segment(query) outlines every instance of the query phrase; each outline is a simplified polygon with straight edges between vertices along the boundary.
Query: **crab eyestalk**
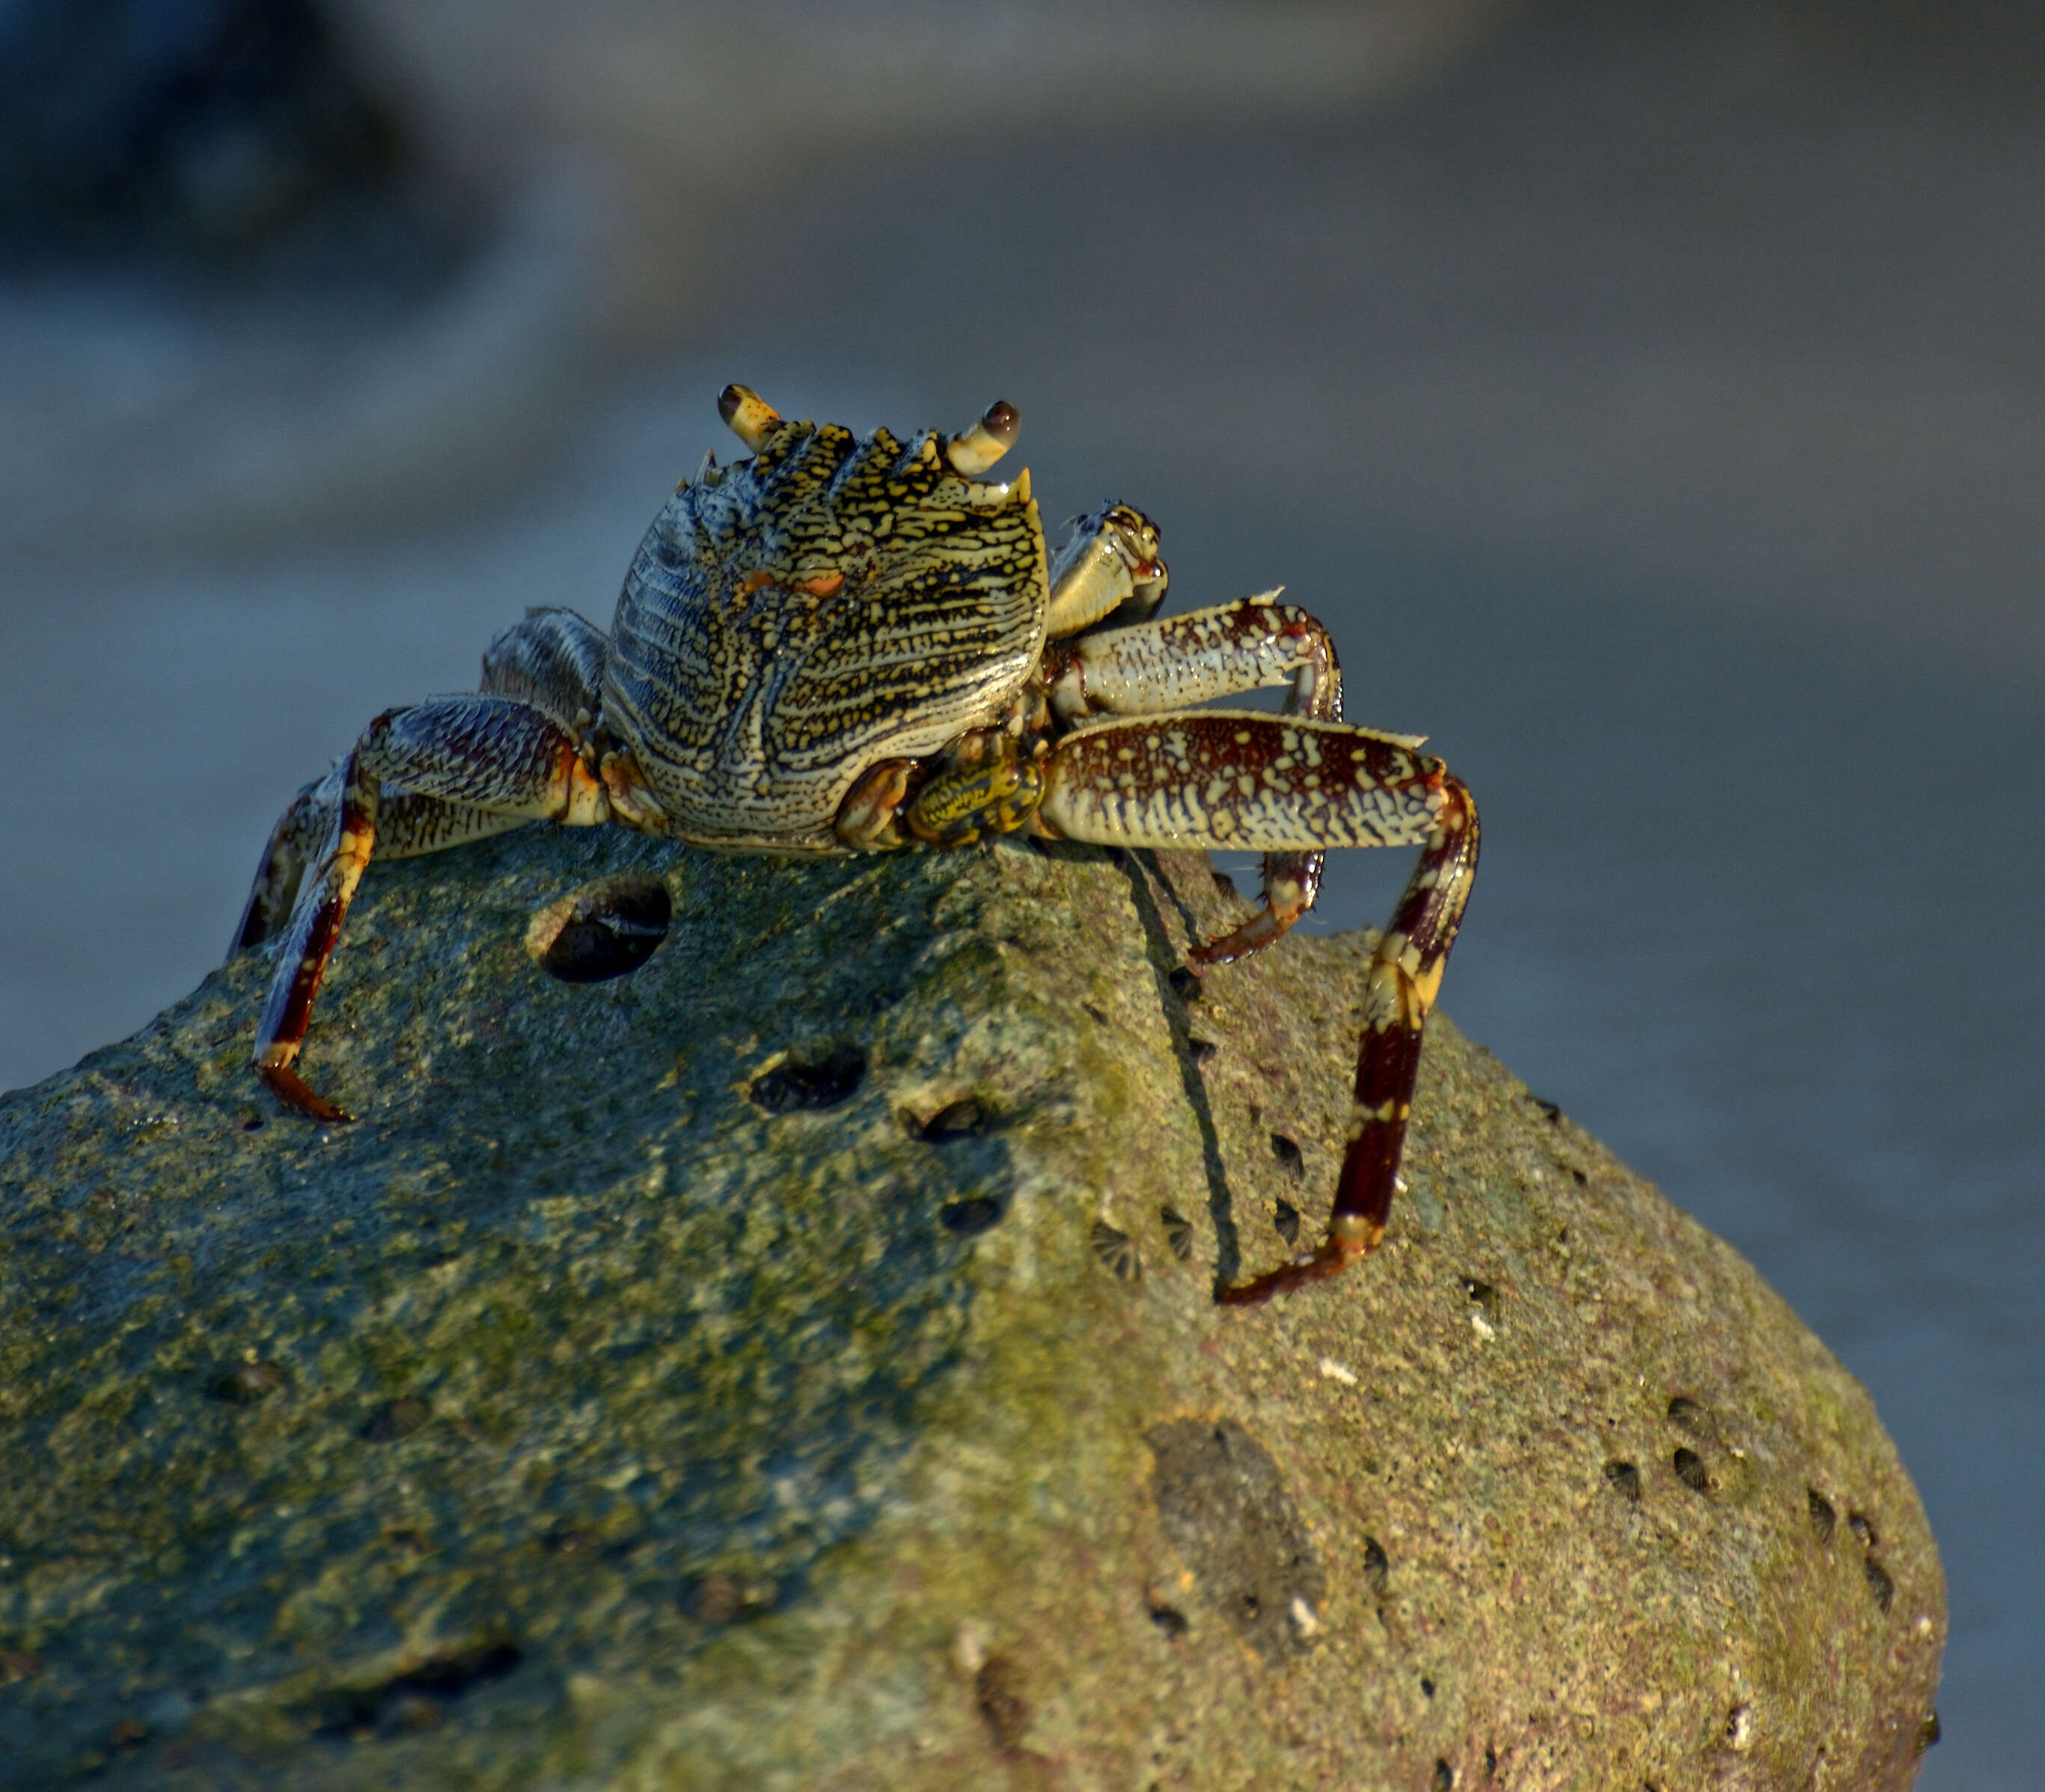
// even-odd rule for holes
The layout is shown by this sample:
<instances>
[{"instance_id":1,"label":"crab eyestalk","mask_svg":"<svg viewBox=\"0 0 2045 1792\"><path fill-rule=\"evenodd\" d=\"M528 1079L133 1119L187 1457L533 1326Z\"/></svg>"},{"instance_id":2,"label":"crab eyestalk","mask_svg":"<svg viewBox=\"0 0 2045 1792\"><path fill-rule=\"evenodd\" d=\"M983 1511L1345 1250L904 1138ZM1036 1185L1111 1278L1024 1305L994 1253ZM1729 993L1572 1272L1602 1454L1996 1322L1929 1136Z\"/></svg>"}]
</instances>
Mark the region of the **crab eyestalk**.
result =
<instances>
[{"instance_id":1,"label":"crab eyestalk","mask_svg":"<svg viewBox=\"0 0 2045 1792\"><path fill-rule=\"evenodd\" d=\"M945 442L945 457L954 471L966 477L975 477L993 466L1014 443L1019 429L1019 414L1007 401L996 401L969 429Z\"/></svg>"},{"instance_id":2,"label":"crab eyestalk","mask_svg":"<svg viewBox=\"0 0 2045 1792\"><path fill-rule=\"evenodd\" d=\"M775 426L782 421L778 413L750 388L734 383L724 387L718 403L720 416L753 453L759 453Z\"/></svg>"}]
</instances>

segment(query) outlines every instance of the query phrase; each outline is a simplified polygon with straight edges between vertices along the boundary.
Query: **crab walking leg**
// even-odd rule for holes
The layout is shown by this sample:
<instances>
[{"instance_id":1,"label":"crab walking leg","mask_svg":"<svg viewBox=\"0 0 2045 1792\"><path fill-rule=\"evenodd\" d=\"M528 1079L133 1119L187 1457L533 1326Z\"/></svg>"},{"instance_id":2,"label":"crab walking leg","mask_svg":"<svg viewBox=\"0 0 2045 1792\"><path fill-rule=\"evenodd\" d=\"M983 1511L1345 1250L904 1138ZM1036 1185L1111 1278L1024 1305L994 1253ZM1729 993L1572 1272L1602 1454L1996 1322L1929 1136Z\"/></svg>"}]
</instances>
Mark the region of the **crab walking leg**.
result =
<instances>
[{"instance_id":1,"label":"crab walking leg","mask_svg":"<svg viewBox=\"0 0 2045 1792\"><path fill-rule=\"evenodd\" d=\"M341 769L337 765L325 778L303 787L275 825L229 948L229 959L266 941L277 933L290 918L306 869L324 852L331 836L341 798Z\"/></svg>"},{"instance_id":2,"label":"crab walking leg","mask_svg":"<svg viewBox=\"0 0 2045 1792\"><path fill-rule=\"evenodd\" d=\"M539 710L565 731L578 737L590 727L599 706L607 642L603 632L576 611L560 607L532 607L520 621L498 632L483 654L479 691L514 698Z\"/></svg>"},{"instance_id":3,"label":"crab walking leg","mask_svg":"<svg viewBox=\"0 0 2045 1792\"><path fill-rule=\"evenodd\" d=\"M1354 1106L1326 1239L1310 1257L1220 1293L1225 1304L1250 1304L1333 1275L1381 1243L1392 1204L1418 1069L1424 1021L1435 1001L1477 869L1479 832L1474 802L1438 759L1417 753L1410 740L1334 723L1210 711L1150 720L1100 723L1065 738L1049 756L1038 823L1042 830L1092 843L1158 847L1291 849L1419 844L1423 854L1372 960L1354 1086Z\"/></svg>"},{"instance_id":4,"label":"crab walking leg","mask_svg":"<svg viewBox=\"0 0 2045 1792\"><path fill-rule=\"evenodd\" d=\"M1359 1050L1350 1121L1327 1237L1312 1256L1222 1291L1223 1304L1250 1304L1333 1276L1382 1242L1395 1191L1420 1059L1425 1019L1434 1003L1473 879L1478 855L1479 828L1473 802L1461 782L1440 772L1442 802L1427 847L1373 958L1366 991L1365 1028Z\"/></svg>"},{"instance_id":5,"label":"crab walking leg","mask_svg":"<svg viewBox=\"0 0 2045 1792\"><path fill-rule=\"evenodd\" d=\"M1046 662L1052 707L1069 719L1098 713L1153 714L1192 707L1211 699L1253 689L1289 685L1285 711L1321 721L1340 720L1342 701L1340 671L1334 646L1324 626L1306 611L1279 601L1275 590L1166 620L1105 631L1051 646ZM1322 853L1267 853L1263 862L1263 900L1257 914L1223 938L1197 948L1190 956L1197 966L1229 962L1273 945L1315 904L1322 875Z\"/></svg>"},{"instance_id":6,"label":"crab walking leg","mask_svg":"<svg viewBox=\"0 0 2045 1792\"><path fill-rule=\"evenodd\" d=\"M302 872L251 1060L258 1073L289 1104L325 1121L348 1120L345 1112L309 1089L295 1071L317 992L363 871L379 843L400 854L431 852L539 819L581 826L611 819L605 790L567 734L533 707L501 696L443 698L376 717L333 777L302 796L278 831L300 848L316 819L325 823L318 857ZM273 881L268 861L257 877L258 891ZM292 819L310 796L310 811Z\"/></svg>"}]
</instances>

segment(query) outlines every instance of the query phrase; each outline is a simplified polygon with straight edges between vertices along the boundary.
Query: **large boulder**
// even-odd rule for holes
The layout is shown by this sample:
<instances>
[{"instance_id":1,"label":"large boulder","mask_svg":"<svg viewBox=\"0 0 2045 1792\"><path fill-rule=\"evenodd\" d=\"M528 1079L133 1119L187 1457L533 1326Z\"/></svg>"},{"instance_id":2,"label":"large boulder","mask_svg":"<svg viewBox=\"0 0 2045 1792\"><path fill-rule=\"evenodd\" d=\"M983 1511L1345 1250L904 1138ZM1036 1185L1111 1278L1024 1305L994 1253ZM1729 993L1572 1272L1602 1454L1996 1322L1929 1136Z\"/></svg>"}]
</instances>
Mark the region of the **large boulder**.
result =
<instances>
[{"instance_id":1,"label":"large boulder","mask_svg":"<svg viewBox=\"0 0 2045 1792\"><path fill-rule=\"evenodd\" d=\"M874 1788L1908 1786L1927 1740L1945 1624L1941 1572L1918 1499L1863 1390L1745 1264L1438 1016L1431 1023L1400 1201L1385 1248L1335 1282L1254 1310L1217 1308L1216 1280L1274 1263L1324 1215L1346 1111L1365 941L1301 938L1193 984L1182 945L1239 907L1198 862L1024 846L826 864L718 858L621 834L537 832L370 872L318 1008L305 1068L360 1121L323 1129L282 1111L245 1068L268 958L238 960L144 1031L0 1108L0 1786L256 1787ZM630 946L607 912L655 925L668 897L672 931L640 969L608 982L570 982Z\"/></svg>"}]
</instances>

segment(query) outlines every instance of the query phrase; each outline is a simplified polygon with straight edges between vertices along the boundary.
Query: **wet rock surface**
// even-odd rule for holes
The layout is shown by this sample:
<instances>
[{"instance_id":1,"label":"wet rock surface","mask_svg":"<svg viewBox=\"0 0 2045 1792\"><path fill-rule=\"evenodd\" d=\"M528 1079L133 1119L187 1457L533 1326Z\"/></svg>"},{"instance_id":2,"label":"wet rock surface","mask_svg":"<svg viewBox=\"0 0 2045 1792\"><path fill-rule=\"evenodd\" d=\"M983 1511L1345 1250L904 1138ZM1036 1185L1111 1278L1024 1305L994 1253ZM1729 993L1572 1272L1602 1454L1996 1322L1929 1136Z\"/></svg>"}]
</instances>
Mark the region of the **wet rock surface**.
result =
<instances>
[{"instance_id":1,"label":"wet rock surface","mask_svg":"<svg viewBox=\"0 0 2045 1792\"><path fill-rule=\"evenodd\" d=\"M1190 984L1179 949L1231 911L1204 864L1026 847L816 865L712 857L625 836L529 833L432 860L372 866L322 998L306 1070L362 1120L324 1130L280 1112L243 1069L267 960L241 960L140 1034L0 1107L0 1786L386 1787L1906 1786L1928 1736L1945 1624L1942 1575L1917 1499L1862 1389L1744 1264L1438 1017L1431 1025L1401 1201L1385 1248L1341 1281L1257 1311L1216 1309L1216 1279L1272 1263L1323 1217L1345 1116L1364 941L1307 938ZM585 983L548 974L535 920L650 879L672 900L671 930L641 965Z\"/></svg>"}]
</instances>

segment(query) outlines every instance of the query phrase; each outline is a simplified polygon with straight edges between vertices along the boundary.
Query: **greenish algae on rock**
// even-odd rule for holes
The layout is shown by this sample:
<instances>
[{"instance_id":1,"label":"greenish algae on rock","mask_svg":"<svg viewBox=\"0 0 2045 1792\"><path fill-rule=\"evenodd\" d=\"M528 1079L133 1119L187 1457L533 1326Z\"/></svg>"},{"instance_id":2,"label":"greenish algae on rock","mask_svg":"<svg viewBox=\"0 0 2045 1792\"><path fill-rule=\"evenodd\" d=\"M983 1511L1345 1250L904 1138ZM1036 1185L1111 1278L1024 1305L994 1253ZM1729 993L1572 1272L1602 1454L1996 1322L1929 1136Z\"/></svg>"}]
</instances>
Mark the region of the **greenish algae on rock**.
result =
<instances>
[{"instance_id":1,"label":"greenish algae on rock","mask_svg":"<svg viewBox=\"0 0 2045 1792\"><path fill-rule=\"evenodd\" d=\"M1865 1393L1743 1263L1436 1017L1389 1241L1341 1281L1257 1310L1217 1309L1216 1278L1270 1265L1319 1227L1339 1150L1365 942L1300 938L1182 992L1182 944L1230 909L1203 864L1025 846L825 864L718 858L622 835L536 832L370 872L320 1006L306 1069L361 1120L324 1130L282 1112L244 1068L267 959L239 960L140 1035L0 1106L0 1786L215 1787L776 1788L1904 1787L1915 1777L1945 1634L1942 1576L1920 1505ZM584 885L633 874L662 880L676 911L669 940L636 974L592 986L549 977L525 943L532 917Z\"/></svg>"}]
</instances>

